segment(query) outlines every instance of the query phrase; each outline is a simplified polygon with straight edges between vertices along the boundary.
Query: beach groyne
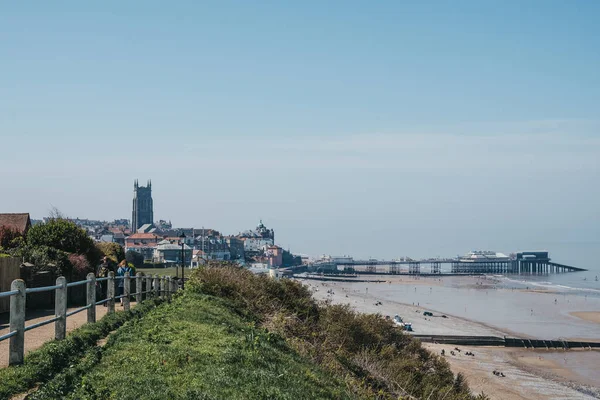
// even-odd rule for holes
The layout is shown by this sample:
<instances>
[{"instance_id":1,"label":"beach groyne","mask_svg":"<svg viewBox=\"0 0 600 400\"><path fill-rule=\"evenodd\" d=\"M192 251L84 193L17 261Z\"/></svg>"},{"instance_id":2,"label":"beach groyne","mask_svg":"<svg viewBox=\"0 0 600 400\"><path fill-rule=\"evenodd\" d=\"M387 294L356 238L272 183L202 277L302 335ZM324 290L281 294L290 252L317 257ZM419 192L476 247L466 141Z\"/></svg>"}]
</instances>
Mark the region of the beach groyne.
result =
<instances>
[{"instance_id":1,"label":"beach groyne","mask_svg":"<svg viewBox=\"0 0 600 400\"><path fill-rule=\"evenodd\" d=\"M426 335L414 334L410 336L418 339L422 342L448 344L471 346L490 346L549 349L562 349L566 350L575 349L600 349L600 341L596 342L587 342L579 341L536 339L487 336L444 335Z\"/></svg>"}]
</instances>

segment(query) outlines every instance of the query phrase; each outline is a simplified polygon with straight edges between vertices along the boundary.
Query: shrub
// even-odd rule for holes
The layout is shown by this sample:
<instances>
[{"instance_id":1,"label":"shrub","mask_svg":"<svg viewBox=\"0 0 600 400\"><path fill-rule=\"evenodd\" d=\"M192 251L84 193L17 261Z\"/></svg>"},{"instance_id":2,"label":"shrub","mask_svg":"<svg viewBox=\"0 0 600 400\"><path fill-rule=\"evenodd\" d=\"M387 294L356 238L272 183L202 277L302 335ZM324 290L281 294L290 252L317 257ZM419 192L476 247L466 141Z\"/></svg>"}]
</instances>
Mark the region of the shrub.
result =
<instances>
[{"instance_id":1,"label":"shrub","mask_svg":"<svg viewBox=\"0 0 600 400\"><path fill-rule=\"evenodd\" d=\"M69 253L82 254L86 257L90 265L95 266L99 263L101 253L95 245L92 239L88 237L86 232L71 221L59 218L54 218L43 224L34 225L28 232L27 237L27 245L34 248L42 246L46 246Z\"/></svg>"},{"instance_id":2,"label":"shrub","mask_svg":"<svg viewBox=\"0 0 600 400\"><path fill-rule=\"evenodd\" d=\"M117 264L127 257L125 257L125 252L122 246L117 243L111 242L101 242L96 244L96 246L103 256L105 256L111 261L116 264Z\"/></svg>"},{"instance_id":3,"label":"shrub","mask_svg":"<svg viewBox=\"0 0 600 400\"><path fill-rule=\"evenodd\" d=\"M380 398L396 398L406 396L434 399L468 399L472 397L462 375L455 379L446 361L423 348L418 341L405 334L379 315L356 313L347 305L334 305L315 301L307 287L291 279L277 281L264 275L256 275L244 269L227 267L223 268L200 268L193 273L187 288L191 290L231 299L239 312L246 313L268 330L284 337L302 354L343 376L347 377L348 383L358 391L368 396Z\"/></svg>"},{"instance_id":4,"label":"shrub","mask_svg":"<svg viewBox=\"0 0 600 400\"><path fill-rule=\"evenodd\" d=\"M127 262L132 264L137 268L142 268L144 265L144 256L136 251L130 250L125 253L125 258Z\"/></svg>"},{"instance_id":5,"label":"shrub","mask_svg":"<svg viewBox=\"0 0 600 400\"><path fill-rule=\"evenodd\" d=\"M94 272L94 268L90 266L90 265L85 256L77 254L69 254L68 259L71 264L73 268L73 272L72 277L73 280L79 280L84 279L89 272Z\"/></svg>"},{"instance_id":6,"label":"shrub","mask_svg":"<svg viewBox=\"0 0 600 400\"><path fill-rule=\"evenodd\" d=\"M23 235L15 229L5 226L0 226L0 248L7 249L11 249L19 246L23 239Z\"/></svg>"}]
</instances>

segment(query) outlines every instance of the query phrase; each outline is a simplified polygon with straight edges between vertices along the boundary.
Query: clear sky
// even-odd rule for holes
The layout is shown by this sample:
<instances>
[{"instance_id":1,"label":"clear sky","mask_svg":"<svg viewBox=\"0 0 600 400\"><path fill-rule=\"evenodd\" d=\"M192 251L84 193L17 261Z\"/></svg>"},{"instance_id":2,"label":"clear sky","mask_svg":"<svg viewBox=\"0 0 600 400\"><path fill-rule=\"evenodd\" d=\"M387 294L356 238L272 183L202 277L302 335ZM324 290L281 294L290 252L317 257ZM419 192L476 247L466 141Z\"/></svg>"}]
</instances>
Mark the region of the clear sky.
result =
<instances>
[{"instance_id":1,"label":"clear sky","mask_svg":"<svg viewBox=\"0 0 600 400\"><path fill-rule=\"evenodd\" d=\"M275 230L279 244L313 256L324 253L376 257L456 255L475 248L508 251L556 242L600 241L600 1L332 1L219 1L88 1L22 2L0 1L0 212L28 212L41 219L53 205L69 216L98 219L131 218L132 181L152 179L156 219L171 219L176 226L212 227L231 234L256 226L260 218Z\"/></svg>"}]
</instances>

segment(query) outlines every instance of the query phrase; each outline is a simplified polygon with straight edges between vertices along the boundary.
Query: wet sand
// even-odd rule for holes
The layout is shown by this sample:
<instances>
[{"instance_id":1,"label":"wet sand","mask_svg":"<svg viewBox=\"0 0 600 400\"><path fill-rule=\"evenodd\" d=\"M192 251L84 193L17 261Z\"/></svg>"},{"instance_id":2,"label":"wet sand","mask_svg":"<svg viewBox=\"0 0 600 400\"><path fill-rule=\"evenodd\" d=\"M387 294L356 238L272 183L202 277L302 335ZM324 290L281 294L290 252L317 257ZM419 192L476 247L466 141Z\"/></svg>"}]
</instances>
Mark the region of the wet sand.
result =
<instances>
[{"instance_id":1,"label":"wet sand","mask_svg":"<svg viewBox=\"0 0 600 400\"><path fill-rule=\"evenodd\" d=\"M425 343L424 346L436 354L440 354L442 349L446 350L446 359L455 373L460 372L464 374L473 392L478 393L483 392L492 399L512 400L523 399L591 399L600 394L600 390L575 382L583 378L555 361L545 358L542 352L524 349L511 349L499 347L492 347L460 346L461 352L455 352L455 356L449 355L449 350L456 347L449 345ZM494 370L502 372L505 376L501 377L493 374ZM463 355L467 351L474 353L474 357Z\"/></svg>"},{"instance_id":2,"label":"wet sand","mask_svg":"<svg viewBox=\"0 0 600 400\"><path fill-rule=\"evenodd\" d=\"M482 322L467 318L468 313L449 313L442 310L451 299L444 296L473 298L474 304L470 308L480 307L473 315L478 316L498 306L499 299L515 300L515 291L508 289L498 289L496 279L467 278L435 280L431 278L391 277L384 283L322 282L313 280L304 280L313 290L315 298L349 305L357 311L392 316L399 314L406 322L411 322L416 334L477 335L531 337L527 332L546 332L548 336L553 337L566 326L572 327L574 321L581 321L583 328L578 330L572 329L588 340L598 332L592 322L571 314L570 307L577 307L582 299L561 299L560 304L554 304L554 295L547 296L536 293L520 293L523 299L529 300L533 295L537 302L535 308L548 303L548 313L530 314L531 302L526 305L526 311L509 313L515 319L513 323L495 322L493 314ZM591 399L596 393L600 397L600 379L595 372L600 362L600 351L574 351L564 352L493 347L466 347L461 350L469 350L477 355L472 357L460 355L450 356L448 352L456 346L424 343L426 347L439 355L443 347L447 353L446 357L454 372L464 372L475 393L483 391L493 399ZM494 376L493 370L503 371L505 378ZM432 311L435 317L423 317L424 310ZM556 358L567 354L567 362ZM406 303L406 299L417 300L414 304ZM521 323L522 314L527 318Z\"/></svg>"},{"instance_id":3,"label":"wet sand","mask_svg":"<svg viewBox=\"0 0 600 400\"><path fill-rule=\"evenodd\" d=\"M571 315L584 320L595 323L600 324L600 311L583 311L579 312L571 312L570 315Z\"/></svg>"}]
</instances>

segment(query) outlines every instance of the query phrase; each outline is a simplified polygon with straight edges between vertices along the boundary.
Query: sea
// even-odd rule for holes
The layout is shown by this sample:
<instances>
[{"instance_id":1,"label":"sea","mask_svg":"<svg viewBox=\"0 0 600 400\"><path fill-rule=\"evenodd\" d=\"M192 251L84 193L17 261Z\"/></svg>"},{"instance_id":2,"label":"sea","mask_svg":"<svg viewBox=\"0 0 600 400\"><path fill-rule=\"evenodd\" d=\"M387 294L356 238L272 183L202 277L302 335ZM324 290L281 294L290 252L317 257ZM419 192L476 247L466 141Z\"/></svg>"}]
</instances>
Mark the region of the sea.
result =
<instances>
[{"instance_id":1,"label":"sea","mask_svg":"<svg viewBox=\"0 0 600 400\"><path fill-rule=\"evenodd\" d=\"M501 285L506 288L529 289L537 288L562 294L575 295L585 297L600 297L600 241L588 241L586 242L557 242L536 244L535 249L548 251L552 261L557 263L585 269L588 271L538 275L523 274L517 275L513 274L501 275L495 275L501 281Z\"/></svg>"},{"instance_id":2,"label":"sea","mask_svg":"<svg viewBox=\"0 0 600 400\"><path fill-rule=\"evenodd\" d=\"M600 340L600 324L583 320L574 316L577 312L600 312L600 264L597 252L600 248L600 242L586 242L584 243L556 243L538 246L534 250L547 250L553 262L587 269L587 271L535 275L515 274L501 274L467 278L463 277L422 278L423 282L417 285L386 285L374 287L370 290L377 290L377 296L383 300L401 302L480 322L506 332L538 338L554 339L559 338L580 338ZM365 291L367 284L355 284L356 289ZM443 282L427 284L427 279L438 279Z\"/></svg>"}]
</instances>

